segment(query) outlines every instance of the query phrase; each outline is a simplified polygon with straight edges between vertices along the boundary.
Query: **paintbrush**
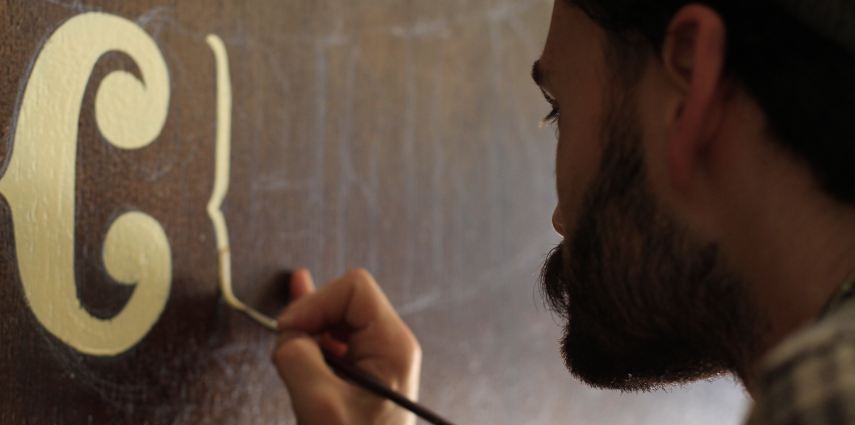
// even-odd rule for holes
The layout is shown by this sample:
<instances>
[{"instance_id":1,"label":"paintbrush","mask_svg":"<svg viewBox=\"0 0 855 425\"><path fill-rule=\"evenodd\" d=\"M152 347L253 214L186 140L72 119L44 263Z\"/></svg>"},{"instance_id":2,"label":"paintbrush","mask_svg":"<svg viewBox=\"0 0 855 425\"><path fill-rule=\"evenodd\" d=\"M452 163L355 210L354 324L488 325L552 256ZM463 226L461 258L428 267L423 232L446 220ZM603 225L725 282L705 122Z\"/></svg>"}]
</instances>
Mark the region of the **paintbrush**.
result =
<instances>
[{"instance_id":1,"label":"paintbrush","mask_svg":"<svg viewBox=\"0 0 855 425\"><path fill-rule=\"evenodd\" d=\"M325 349L321 347L322 352L327 365L341 377L381 397L389 400L401 407L408 410L429 423L437 425L451 425L453 424L428 409L410 400L401 394L389 388L378 379ZM276 320L256 310L239 300L233 292L231 286L221 282L221 290L226 303L232 308L243 313L256 323L273 332L278 332L278 325Z\"/></svg>"}]
</instances>

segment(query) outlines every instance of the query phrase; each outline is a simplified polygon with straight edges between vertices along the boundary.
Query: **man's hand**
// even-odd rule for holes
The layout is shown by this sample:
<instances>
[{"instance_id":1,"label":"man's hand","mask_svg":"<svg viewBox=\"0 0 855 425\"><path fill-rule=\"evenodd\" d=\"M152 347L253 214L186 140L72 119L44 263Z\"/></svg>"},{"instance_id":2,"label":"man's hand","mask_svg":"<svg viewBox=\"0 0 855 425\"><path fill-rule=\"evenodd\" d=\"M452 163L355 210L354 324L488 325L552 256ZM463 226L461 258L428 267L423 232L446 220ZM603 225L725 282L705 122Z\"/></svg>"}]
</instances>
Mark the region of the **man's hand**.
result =
<instances>
[{"instance_id":1,"label":"man's hand","mask_svg":"<svg viewBox=\"0 0 855 425\"><path fill-rule=\"evenodd\" d=\"M366 271L359 269L350 272L315 291L309 271L301 270L296 272L291 283L292 304L287 307L278 320L280 336L272 358L289 392L298 422L303 425L322 424L415 424L415 416L387 400L382 399L341 379L325 364L321 347L343 357L359 368L373 375L388 386L413 400L417 399L421 358L421 350L415 337L393 308L372 276Z\"/></svg>"}]
</instances>

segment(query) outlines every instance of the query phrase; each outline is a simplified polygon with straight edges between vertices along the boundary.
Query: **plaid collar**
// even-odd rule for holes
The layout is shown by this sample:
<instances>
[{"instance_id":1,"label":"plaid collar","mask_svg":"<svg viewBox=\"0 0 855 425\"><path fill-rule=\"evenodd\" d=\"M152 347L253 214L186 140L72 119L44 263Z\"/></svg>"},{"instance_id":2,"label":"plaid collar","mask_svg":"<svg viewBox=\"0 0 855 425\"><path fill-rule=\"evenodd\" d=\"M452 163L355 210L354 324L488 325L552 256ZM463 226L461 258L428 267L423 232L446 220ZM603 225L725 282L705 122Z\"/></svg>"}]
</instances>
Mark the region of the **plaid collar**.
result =
<instances>
[{"instance_id":1,"label":"plaid collar","mask_svg":"<svg viewBox=\"0 0 855 425\"><path fill-rule=\"evenodd\" d=\"M853 274L843 283L835 294L825 305L821 311L821 313L818 317L818 320L823 319L836 310L844 303L855 295L855 274Z\"/></svg>"}]
</instances>

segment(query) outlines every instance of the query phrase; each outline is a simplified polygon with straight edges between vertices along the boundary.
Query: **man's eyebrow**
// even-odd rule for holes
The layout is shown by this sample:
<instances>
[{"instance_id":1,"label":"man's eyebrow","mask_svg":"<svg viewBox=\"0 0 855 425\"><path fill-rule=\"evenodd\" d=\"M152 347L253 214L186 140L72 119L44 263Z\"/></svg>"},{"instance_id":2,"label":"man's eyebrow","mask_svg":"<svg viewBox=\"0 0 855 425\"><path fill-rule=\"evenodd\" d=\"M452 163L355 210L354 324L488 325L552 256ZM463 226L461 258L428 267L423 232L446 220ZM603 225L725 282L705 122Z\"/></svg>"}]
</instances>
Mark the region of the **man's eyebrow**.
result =
<instances>
[{"instance_id":1,"label":"man's eyebrow","mask_svg":"<svg viewBox=\"0 0 855 425\"><path fill-rule=\"evenodd\" d=\"M532 78L538 86L544 86L544 76L541 64L539 59L533 63L532 70Z\"/></svg>"}]
</instances>

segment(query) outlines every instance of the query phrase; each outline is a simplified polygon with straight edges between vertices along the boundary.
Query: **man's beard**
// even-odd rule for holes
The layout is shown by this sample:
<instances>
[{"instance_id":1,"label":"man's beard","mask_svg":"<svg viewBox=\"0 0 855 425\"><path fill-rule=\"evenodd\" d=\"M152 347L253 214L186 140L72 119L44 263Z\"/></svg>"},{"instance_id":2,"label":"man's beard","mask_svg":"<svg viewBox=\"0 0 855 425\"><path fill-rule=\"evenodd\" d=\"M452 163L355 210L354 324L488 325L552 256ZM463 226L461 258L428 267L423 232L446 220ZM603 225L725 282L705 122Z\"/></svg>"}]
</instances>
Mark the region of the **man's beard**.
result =
<instances>
[{"instance_id":1,"label":"man's beard","mask_svg":"<svg viewBox=\"0 0 855 425\"><path fill-rule=\"evenodd\" d=\"M649 191L640 143L635 97L629 89L630 96L612 96L602 133L606 145L598 174L586 194L572 235L550 253L542 271L542 289L551 308L567 320L561 344L561 351L568 368L574 376L595 387L630 391L651 389L732 372L742 375L759 343L758 338L763 322L757 312L744 283L726 268L715 244L703 244L690 240L685 230L659 206Z\"/></svg>"}]
</instances>

